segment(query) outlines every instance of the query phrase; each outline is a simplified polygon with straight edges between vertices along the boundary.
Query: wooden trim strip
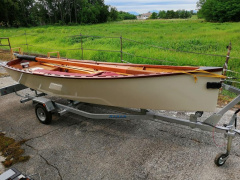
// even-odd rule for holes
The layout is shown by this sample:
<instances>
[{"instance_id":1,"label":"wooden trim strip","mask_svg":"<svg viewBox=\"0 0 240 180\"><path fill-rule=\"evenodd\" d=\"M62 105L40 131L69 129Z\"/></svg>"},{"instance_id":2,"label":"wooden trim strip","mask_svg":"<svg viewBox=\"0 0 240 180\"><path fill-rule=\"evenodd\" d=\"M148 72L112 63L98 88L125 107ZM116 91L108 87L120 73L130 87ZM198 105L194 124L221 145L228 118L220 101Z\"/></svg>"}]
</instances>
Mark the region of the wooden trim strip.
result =
<instances>
[{"instance_id":1,"label":"wooden trim strip","mask_svg":"<svg viewBox=\"0 0 240 180\"><path fill-rule=\"evenodd\" d=\"M171 76L185 75L187 74L179 73L172 73L154 74L143 74L135 76L133 75L126 76L122 76L104 77L87 77L79 76L81 77L67 76L57 76L38 74L33 74L32 72L28 71L27 72L17 68L15 68L10 64L15 64L21 60L17 59L9 62L5 65L2 66L7 69L8 69L22 73L30 74L38 76L47 76L57 78L64 78L84 79L88 79L88 80L92 79L96 80L118 79L126 79L131 78L129 79L135 78L156 78L160 77ZM221 68L212 67L210 70L208 67L207 71L210 72L219 72L223 69ZM194 74L198 72L193 73Z\"/></svg>"},{"instance_id":2,"label":"wooden trim strip","mask_svg":"<svg viewBox=\"0 0 240 180\"><path fill-rule=\"evenodd\" d=\"M157 65L141 64L129 64L119 63L105 62L101 62L89 60L67 60L69 61L85 63L92 64L96 64L113 65L124 66L133 67L137 67L154 68L159 68L168 69L185 70L194 70L199 69L199 67L187 66L175 66L161 65Z\"/></svg>"},{"instance_id":3,"label":"wooden trim strip","mask_svg":"<svg viewBox=\"0 0 240 180\"><path fill-rule=\"evenodd\" d=\"M66 60L60 60L49 58L50 59L36 57L36 60L40 62L46 62L56 64L66 65L73 66L81 67L92 68L92 69L108 71L116 72L128 74L134 74L132 75L139 74L152 74L155 72L143 70L134 70L125 68L105 66L103 65L90 64L78 62L74 62Z\"/></svg>"}]
</instances>

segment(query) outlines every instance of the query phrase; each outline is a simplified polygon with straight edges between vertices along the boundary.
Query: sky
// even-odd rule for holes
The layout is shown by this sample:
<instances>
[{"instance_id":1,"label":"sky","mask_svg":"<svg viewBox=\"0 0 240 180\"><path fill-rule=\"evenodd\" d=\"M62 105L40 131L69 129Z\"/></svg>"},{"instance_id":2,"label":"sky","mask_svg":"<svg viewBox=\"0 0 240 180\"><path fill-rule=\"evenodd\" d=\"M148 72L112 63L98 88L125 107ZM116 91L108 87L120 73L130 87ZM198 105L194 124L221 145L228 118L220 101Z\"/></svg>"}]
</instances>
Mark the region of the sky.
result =
<instances>
[{"instance_id":1,"label":"sky","mask_svg":"<svg viewBox=\"0 0 240 180\"><path fill-rule=\"evenodd\" d=\"M149 11L158 10L156 11L163 10L176 10L180 9L191 10L195 10L196 8L196 4L198 0L105 0L105 4L108 5L110 5L115 7L119 10L118 11L132 12L136 12L140 14L145 13L146 13Z\"/></svg>"}]
</instances>

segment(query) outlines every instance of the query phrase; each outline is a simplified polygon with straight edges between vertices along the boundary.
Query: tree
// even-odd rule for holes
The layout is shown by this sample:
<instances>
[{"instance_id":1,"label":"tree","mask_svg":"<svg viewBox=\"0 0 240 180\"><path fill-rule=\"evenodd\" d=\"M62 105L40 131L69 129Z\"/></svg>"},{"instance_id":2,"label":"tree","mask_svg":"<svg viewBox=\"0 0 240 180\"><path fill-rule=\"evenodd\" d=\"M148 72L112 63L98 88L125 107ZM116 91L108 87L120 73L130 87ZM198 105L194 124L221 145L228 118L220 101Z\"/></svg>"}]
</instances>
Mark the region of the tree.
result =
<instances>
[{"instance_id":1,"label":"tree","mask_svg":"<svg viewBox=\"0 0 240 180\"><path fill-rule=\"evenodd\" d=\"M224 22L233 21L237 22L240 21L240 5L239 0L201 0L197 3L198 9L199 7L198 17L206 19L207 21L218 22Z\"/></svg>"},{"instance_id":2,"label":"tree","mask_svg":"<svg viewBox=\"0 0 240 180\"><path fill-rule=\"evenodd\" d=\"M171 10L168 10L167 12L163 10L160 10L158 14L158 18L163 19L168 19L179 18L184 19L191 18L192 16L193 11L179 10L175 11Z\"/></svg>"},{"instance_id":3,"label":"tree","mask_svg":"<svg viewBox=\"0 0 240 180\"><path fill-rule=\"evenodd\" d=\"M116 21L118 18L118 12L116 8L114 7L110 7L109 20L110 21Z\"/></svg>"},{"instance_id":4,"label":"tree","mask_svg":"<svg viewBox=\"0 0 240 180\"><path fill-rule=\"evenodd\" d=\"M155 12L154 11L150 17L150 19L157 19L158 18L158 14Z\"/></svg>"},{"instance_id":5,"label":"tree","mask_svg":"<svg viewBox=\"0 0 240 180\"><path fill-rule=\"evenodd\" d=\"M177 11L179 12L179 18L184 19L191 18L192 16L192 15L191 11L181 10Z\"/></svg>"},{"instance_id":6,"label":"tree","mask_svg":"<svg viewBox=\"0 0 240 180\"><path fill-rule=\"evenodd\" d=\"M197 2L197 6L198 10L201 9L201 8L206 1L207 0L200 0Z\"/></svg>"},{"instance_id":7,"label":"tree","mask_svg":"<svg viewBox=\"0 0 240 180\"><path fill-rule=\"evenodd\" d=\"M15 27L22 26L35 26L48 24L63 25L69 25L77 23L80 24L88 24L103 23L109 21L115 21L119 19L119 13L115 7L111 7L104 4L104 0L0 0L0 26L10 27L15 26ZM135 19L136 17L132 15L125 13L122 19Z\"/></svg>"},{"instance_id":8,"label":"tree","mask_svg":"<svg viewBox=\"0 0 240 180\"><path fill-rule=\"evenodd\" d=\"M163 10L163 11L160 10L158 14L158 17L161 19L166 19L166 11Z\"/></svg>"},{"instance_id":9,"label":"tree","mask_svg":"<svg viewBox=\"0 0 240 180\"><path fill-rule=\"evenodd\" d=\"M30 13L29 20L31 25L37 26L42 25L43 25L47 24L48 20L48 16L47 13L48 13L47 11L41 3L38 2L31 8Z\"/></svg>"},{"instance_id":10,"label":"tree","mask_svg":"<svg viewBox=\"0 0 240 180\"><path fill-rule=\"evenodd\" d=\"M168 10L166 13L166 17L167 19L171 19L175 18L175 12L172 10Z\"/></svg>"},{"instance_id":11,"label":"tree","mask_svg":"<svg viewBox=\"0 0 240 180\"><path fill-rule=\"evenodd\" d=\"M136 19L138 18L134 15L127 12L121 11L118 13L118 16L119 20L127 20Z\"/></svg>"}]
</instances>

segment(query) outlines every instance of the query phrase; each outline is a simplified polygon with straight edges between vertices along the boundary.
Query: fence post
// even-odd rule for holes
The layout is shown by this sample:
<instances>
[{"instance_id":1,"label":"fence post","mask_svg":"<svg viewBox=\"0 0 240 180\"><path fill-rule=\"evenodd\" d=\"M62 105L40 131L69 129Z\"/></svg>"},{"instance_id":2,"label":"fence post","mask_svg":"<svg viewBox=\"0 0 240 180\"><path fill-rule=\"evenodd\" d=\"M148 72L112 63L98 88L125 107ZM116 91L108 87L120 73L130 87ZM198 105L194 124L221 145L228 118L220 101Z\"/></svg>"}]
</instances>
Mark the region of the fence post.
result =
<instances>
[{"instance_id":1,"label":"fence post","mask_svg":"<svg viewBox=\"0 0 240 180\"><path fill-rule=\"evenodd\" d=\"M227 54L225 63L223 69L223 75L225 76L228 69L228 62L230 58L231 48L232 48L231 45L231 40L230 43L227 47L228 49L228 53Z\"/></svg>"},{"instance_id":2,"label":"fence post","mask_svg":"<svg viewBox=\"0 0 240 180\"><path fill-rule=\"evenodd\" d=\"M122 50L123 48L122 35L120 37L121 51L120 50L121 56L121 61L123 64L123 51Z\"/></svg>"},{"instance_id":3,"label":"fence post","mask_svg":"<svg viewBox=\"0 0 240 180\"><path fill-rule=\"evenodd\" d=\"M28 53L28 47L27 38L27 34L25 29L25 35L26 41L27 51Z\"/></svg>"},{"instance_id":4,"label":"fence post","mask_svg":"<svg viewBox=\"0 0 240 180\"><path fill-rule=\"evenodd\" d=\"M83 47L82 34L80 32L81 44L82 56L82 61L83 59Z\"/></svg>"},{"instance_id":5,"label":"fence post","mask_svg":"<svg viewBox=\"0 0 240 180\"><path fill-rule=\"evenodd\" d=\"M9 38L8 37L8 41L10 50L11 50L11 46Z\"/></svg>"},{"instance_id":6,"label":"fence post","mask_svg":"<svg viewBox=\"0 0 240 180\"><path fill-rule=\"evenodd\" d=\"M8 37L0 37L0 46L9 46L9 47L11 51L11 47L10 40ZM8 45L5 45L1 43L2 38L3 39L7 39L8 41Z\"/></svg>"}]
</instances>

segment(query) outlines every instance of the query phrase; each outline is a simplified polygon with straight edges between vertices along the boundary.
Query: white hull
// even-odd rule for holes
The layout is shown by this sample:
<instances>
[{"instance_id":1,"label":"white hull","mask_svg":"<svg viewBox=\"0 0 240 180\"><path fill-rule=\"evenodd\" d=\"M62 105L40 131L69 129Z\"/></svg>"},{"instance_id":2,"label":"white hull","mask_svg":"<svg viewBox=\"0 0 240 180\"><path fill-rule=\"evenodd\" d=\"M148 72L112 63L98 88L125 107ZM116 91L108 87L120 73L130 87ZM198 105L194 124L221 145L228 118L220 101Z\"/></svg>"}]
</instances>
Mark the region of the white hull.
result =
<instances>
[{"instance_id":1,"label":"white hull","mask_svg":"<svg viewBox=\"0 0 240 180\"><path fill-rule=\"evenodd\" d=\"M164 76L148 77L109 79L74 78L58 77L31 74L13 70L13 69L6 68L7 71L14 80L26 86L53 96L56 96L67 99L96 104L115 106L130 108L154 109L163 110L186 111L214 111L216 107L219 89L207 89L206 86L207 82L219 82L220 78L199 77L196 83L191 75L184 74L176 75Z\"/></svg>"}]
</instances>

